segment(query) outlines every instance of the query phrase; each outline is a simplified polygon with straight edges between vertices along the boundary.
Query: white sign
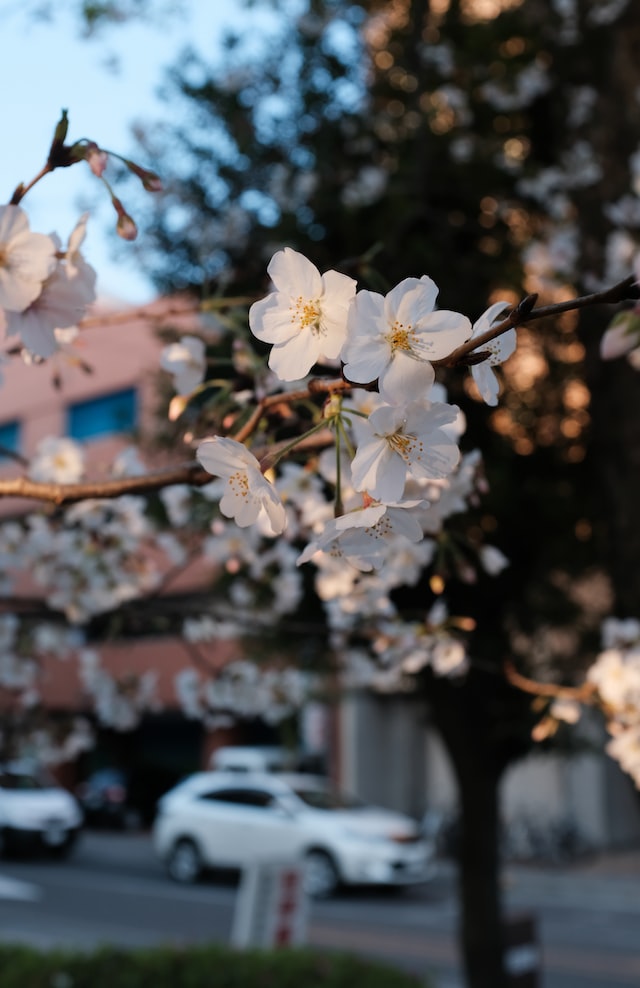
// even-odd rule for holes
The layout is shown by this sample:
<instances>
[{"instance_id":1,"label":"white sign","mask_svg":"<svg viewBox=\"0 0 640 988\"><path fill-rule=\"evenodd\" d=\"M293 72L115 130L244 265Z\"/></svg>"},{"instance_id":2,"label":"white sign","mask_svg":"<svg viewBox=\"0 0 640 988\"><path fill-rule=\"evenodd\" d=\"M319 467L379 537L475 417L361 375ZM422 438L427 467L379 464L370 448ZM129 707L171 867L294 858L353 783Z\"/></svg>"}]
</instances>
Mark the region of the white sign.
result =
<instances>
[{"instance_id":1,"label":"white sign","mask_svg":"<svg viewBox=\"0 0 640 988\"><path fill-rule=\"evenodd\" d=\"M256 861L244 870L236 902L231 942L236 947L270 947L300 945L306 942L308 904L304 884L304 866L302 862Z\"/></svg>"}]
</instances>

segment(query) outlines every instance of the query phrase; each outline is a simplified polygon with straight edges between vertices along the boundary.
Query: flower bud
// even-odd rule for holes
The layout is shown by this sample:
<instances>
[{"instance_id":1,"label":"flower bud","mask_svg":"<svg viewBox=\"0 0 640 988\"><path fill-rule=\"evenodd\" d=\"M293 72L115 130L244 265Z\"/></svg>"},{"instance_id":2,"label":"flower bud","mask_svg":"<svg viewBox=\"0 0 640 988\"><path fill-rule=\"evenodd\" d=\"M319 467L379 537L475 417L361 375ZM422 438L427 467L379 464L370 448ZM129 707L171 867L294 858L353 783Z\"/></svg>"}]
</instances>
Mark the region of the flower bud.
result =
<instances>
[{"instance_id":1,"label":"flower bud","mask_svg":"<svg viewBox=\"0 0 640 988\"><path fill-rule=\"evenodd\" d=\"M70 154L70 148L64 143L68 132L68 122L67 109L62 109L61 117L56 126L53 139L50 147L47 162L48 169L51 171L59 167L67 167L79 160Z\"/></svg>"},{"instance_id":2,"label":"flower bud","mask_svg":"<svg viewBox=\"0 0 640 988\"><path fill-rule=\"evenodd\" d=\"M140 179L146 191L155 192L161 192L163 188L162 182L159 176L155 173L138 165L127 159L123 159L128 169Z\"/></svg>"},{"instance_id":3,"label":"flower bud","mask_svg":"<svg viewBox=\"0 0 640 988\"><path fill-rule=\"evenodd\" d=\"M61 117L55 128L53 141L62 145L66 138L68 131L68 111L64 108L61 112Z\"/></svg>"},{"instance_id":4,"label":"flower bud","mask_svg":"<svg viewBox=\"0 0 640 988\"><path fill-rule=\"evenodd\" d=\"M326 402L323 411L323 417L326 419L332 419L339 415L342 407L342 398L338 395L332 395Z\"/></svg>"},{"instance_id":5,"label":"flower bud","mask_svg":"<svg viewBox=\"0 0 640 988\"><path fill-rule=\"evenodd\" d=\"M137 234L137 227L133 219L128 214L124 214L118 217L116 228L117 235L124 239L130 241L136 240Z\"/></svg>"},{"instance_id":6,"label":"flower bud","mask_svg":"<svg viewBox=\"0 0 640 988\"><path fill-rule=\"evenodd\" d=\"M168 419L172 422L176 421L183 413L188 403L188 399L186 396L176 395L170 401L168 412Z\"/></svg>"},{"instance_id":7,"label":"flower bud","mask_svg":"<svg viewBox=\"0 0 640 988\"><path fill-rule=\"evenodd\" d=\"M118 217L116 227L117 234L123 239L131 241L137 238L137 227L133 219L128 215L121 202L117 197L112 196L112 203L117 213Z\"/></svg>"},{"instance_id":8,"label":"flower bud","mask_svg":"<svg viewBox=\"0 0 640 988\"><path fill-rule=\"evenodd\" d=\"M98 178L102 177L108 161L108 156L106 152L100 149L98 145L92 142L87 146L85 159L89 167L93 173Z\"/></svg>"}]
</instances>

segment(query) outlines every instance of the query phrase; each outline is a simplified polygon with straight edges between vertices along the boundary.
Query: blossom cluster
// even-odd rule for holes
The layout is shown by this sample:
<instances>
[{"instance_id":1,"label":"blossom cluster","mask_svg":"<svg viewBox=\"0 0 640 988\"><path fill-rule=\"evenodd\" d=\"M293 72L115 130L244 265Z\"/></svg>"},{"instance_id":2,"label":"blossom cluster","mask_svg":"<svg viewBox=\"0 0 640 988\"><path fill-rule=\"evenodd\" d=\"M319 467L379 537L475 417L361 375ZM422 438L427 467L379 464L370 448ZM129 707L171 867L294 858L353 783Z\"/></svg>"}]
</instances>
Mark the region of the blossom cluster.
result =
<instances>
[{"instance_id":1,"label":"blossom cluster","mask_svg":"<svg viewBox=\"0 0 640 988\"><path fill-rule=\"evenodd\" d=\"M624 620L608 619L603 626L603 640L604 650L588 670L587 679L596 689L605 714L607 725L611 738L606 747L607 751L633 779L640 789L640 621L633 619Z\"/></svg>"},{"instance_id":2,"label":"blossom cluster","mask_svg":"<svg viewBox=\"0 0 640 988\"><path fill-rule=\"evenodd\" d=\"M465 428L464 417L437 381L435 366L459 346L491 331L507 314L507 302L495 302L472 326L466 315L436 308L438 289L429 277L408 278L385 296L367 290L357 292L354 280L333 270L323 275L302 255L288 248L275 254L268 268L275 289L251 307L248 324L255 339L271 345L268 362L272 377L266 391L307 386L310 372L342 366L341 386L329 395L319 418L307 434L309 438L320 429L330 436L304 464L267 454L262 463L245 444L223 434L197 441L197 456L204 469L218 479L196 493L185 486L171 496L173 520L182 525L192 512L194 499L203 495L217 503L221 517L213 519L203 553L229 575L227 606L219 592L214 606L216 635L246 635L248 626L260 629L296 610L302 595L300 567L309 562L315 568L314 588L323 606L331 644L345 682L362 681L366 667L369 685L381 689L408 682L408 675L428 665L439 674L460 674L468 664L465 645L449 621L444 604L422 622L404 623L392 596L397 587L415 584L436 559L445 523L453 515L465 512L484 486L479 452L460 454L459 442ZM161 367L172 374L178 395L206 389L207 358L198 337L187 336L163 349ZM494 368L514 351L515 331L510 329L482 345L482 358L471 369L480 395L491 405L497 404L499 387ZM494 575L508 563L495 546L479 546L475 565ZM193 676L184 680L185 703L200 711L203 692ZM369 662L363 662L351 644L366 624L370 645ZM474 562L468 558L457 573L464 579L475 580Z\"/></svg>"},{"instance_id":3,"label":"blossom cluster","mask_svg":"<svg viewBox=\"0 0 640 988\"><path fill-rule=\"evenodd\" d=\"M4 593L11 592L15 580L27 572L38 587L42 588L47 605L65 615L72 624L86 623L92 616L112 609L157 587L162 577L163 568L158 561L164 558L175 564L183 559L183 551L177 539L159 538L146 512L145 500L131 496L111 500L87 500L69 508L60 520L34 514L20 521L12 520L0 524L0 552Z\"/></svg>"},{"instance_id":4,"label":"blossom cluster","mask_svg":"<svg viewBox=\"0 0 640 988\"><path fill-rule=\"evenodd\" d=\"M259 341L270 344L269 366L280 382L302 382L317 364L342 362L344 378L352 393L348 398L335 394L324 407L325 424L334 432L339 477L336 498L341 505L349 499L351 508L328 522L300 559L305 562L313 551L342 555L344 545L350 559L360 558L362 569L371 569L387 540L400 538L410 542L420 541L423 535L416 515L426 506L429 487L449 477L459 464L460 411L446 401L436 385L434 364L450 356L461 344L491 328L504 313L508 303L496 303L472 327L466 315L436 308L438 289L428 276L406 279L384 296L368 290L357 291L354 280L333 270L322 275L308 259L288 247L274 255L267 270L276 289L249 309L250 330ZM231 438L214 435L200 442L196 455L205 469L226 482L219 509L243 527L259 522L275 535L283 533L287 520L284 504L254 455L242 444ZM511 354L516 341L513 329L492 342L488 359L472 368L482 394L491 405L497 402L498 387L492 367Z\"/></svg>"},{"instance_id":5,"label":"blossom cluster","mask_svg":"<svg viewBox=\"0 0 640 988\"><path fill-rule=\"evenodd\" d=\"M72 232L65 250L57 236L31 232L26 212L19 205L0 206L0 326L9 337L18 336L21 347L33 357L43 359L50 357L68 338L95 299L95 271L84 259L80 249L86 233L87 213L82 217Z\"/></svg>"},{"instance_id":6,"label":"blossom cluster","mask_svg":"<svg viewBox=\"0 0 640 988\"><path fill-rule=\"evenodd\" d=\"M201 720L210 729L231 724L240 719L262 718L267 724L276 724L297 711L308 697L312 686L312 677L293 667L261 669L254 661L238 660L227 664L215 675L204 677L193 667L184 668L176 677L176 692L181 709L189 718Z\"/></svg>"}]
</instances>

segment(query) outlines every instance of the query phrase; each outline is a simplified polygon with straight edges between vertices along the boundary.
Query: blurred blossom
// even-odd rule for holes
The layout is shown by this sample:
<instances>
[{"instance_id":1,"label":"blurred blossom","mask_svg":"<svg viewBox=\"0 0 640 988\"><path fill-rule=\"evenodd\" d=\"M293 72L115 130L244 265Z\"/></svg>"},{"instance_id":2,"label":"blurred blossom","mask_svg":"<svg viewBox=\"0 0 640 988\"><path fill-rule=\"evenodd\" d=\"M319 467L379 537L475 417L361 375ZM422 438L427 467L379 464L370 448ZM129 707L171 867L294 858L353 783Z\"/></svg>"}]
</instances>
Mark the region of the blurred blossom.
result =
<instances>
[{"instance_id":1,"label":"blurred blossom","mask_svg":"<svg viewBox=\"0 0 640 988\"><path fill-rule=\"evenodd\" d=\"M28 470L30 479L40 482L47 482L67 484L79 482L84 473L84 452L81 446L72 439L52 437L44 437L38 444Z\"/></svg>"}]
</instances>

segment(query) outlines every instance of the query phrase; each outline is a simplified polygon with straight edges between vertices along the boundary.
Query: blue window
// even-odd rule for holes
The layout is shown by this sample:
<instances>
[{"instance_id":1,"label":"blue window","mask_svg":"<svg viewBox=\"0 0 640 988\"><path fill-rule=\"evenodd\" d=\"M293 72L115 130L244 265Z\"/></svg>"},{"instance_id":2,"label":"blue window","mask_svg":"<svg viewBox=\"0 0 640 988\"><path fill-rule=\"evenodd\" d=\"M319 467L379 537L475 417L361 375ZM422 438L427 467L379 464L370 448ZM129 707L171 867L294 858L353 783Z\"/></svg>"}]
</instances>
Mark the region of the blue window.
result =
<instances>
[{"instance_id":1,"label":"blue window","mask_svg":"<svg viewBox=\"0 0 640 988\"><path fill-rule=\"evenodd\" d=\"M135 427L137 418L137 394L135 389L130 388L92 399L75 403L67 409L67 434L74 439L80 440L132 431Z\"/></svg>"},{"instance_id":2,"label":"blue window","mask_svg":"<svg viewBox=\"0 0 640 988\"><path fill-rule=\"evenodd\" d=\"M9 458L5 451L18 453L20 445L20 423L16 420L0 424L0 461L5 461Z\"/></svg>"}]
</instances>

